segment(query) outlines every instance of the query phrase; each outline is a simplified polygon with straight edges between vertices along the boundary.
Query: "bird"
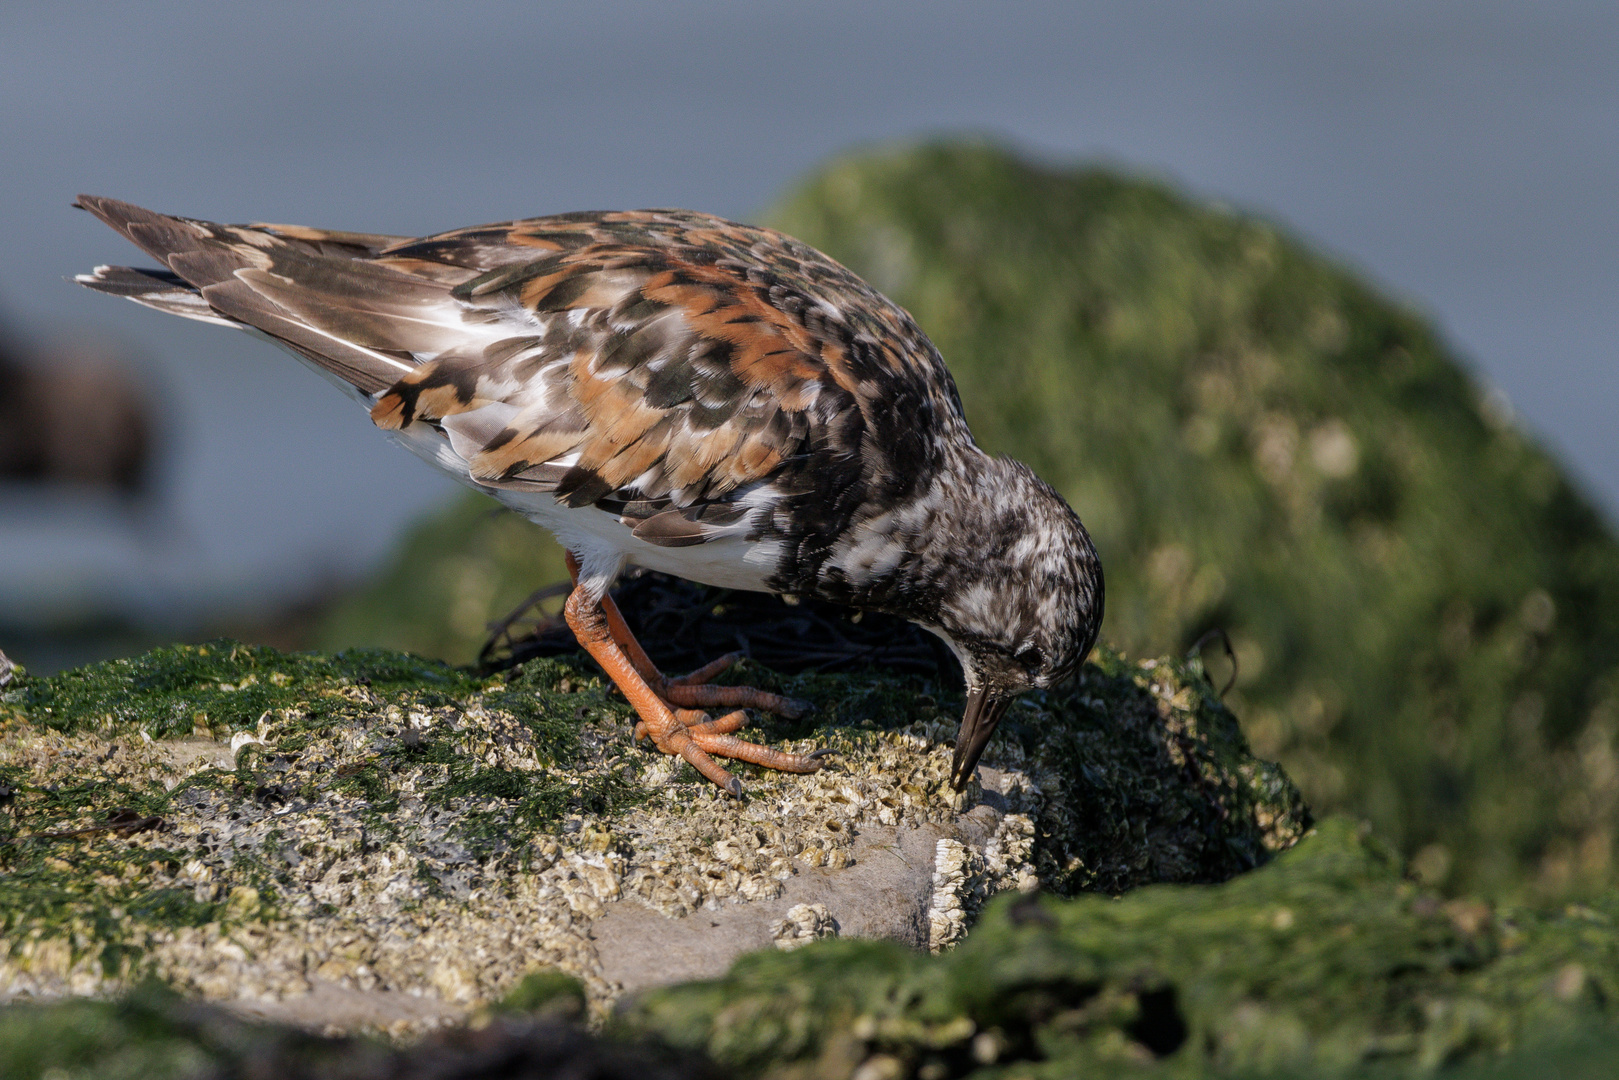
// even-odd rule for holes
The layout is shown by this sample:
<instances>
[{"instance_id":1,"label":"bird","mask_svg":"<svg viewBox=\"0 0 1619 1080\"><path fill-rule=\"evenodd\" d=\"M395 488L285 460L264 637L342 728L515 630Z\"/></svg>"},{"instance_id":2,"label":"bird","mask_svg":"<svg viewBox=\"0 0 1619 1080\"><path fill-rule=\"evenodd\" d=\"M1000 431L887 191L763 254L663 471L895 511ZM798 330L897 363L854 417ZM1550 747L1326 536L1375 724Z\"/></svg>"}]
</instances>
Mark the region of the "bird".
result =
<instances>
[{"instance_id":1,"label":"bird","mask_svg":"<svg viewBox=\"0 0 1619 1080\"><path fill-rule=\"evenodd\" d=\"M632 738L681 757L725 792L741 798L742 784L716 757L802 774L820 770L829 752L789 753L736 737L752 708L797 719L810 705L751 687L711 684L738 657L729 654L682 678L665 677L634 638L607 589L631 565L719 587L803 596L906 618L940 637L960 661L966 692L948 783L962 792L998 724L1021 692L1058 685L1076 673L1096 642L1105 604L1102 565L1080 517L1022 462L985 453L973 439L956 385L938 350L908 313L828 255L777 231L680 209L571 212L464 228L419 238L260 223L233 226L159 213L113 199L81 195L76 202L160 263L153 268L101 265L74 281L170 314L245 331L286 349L366 409L374 425L406 449L553 532L565 550L573 584L563 614L581 645L623 692L639 718Z\"/></svg>"}]
</instances>

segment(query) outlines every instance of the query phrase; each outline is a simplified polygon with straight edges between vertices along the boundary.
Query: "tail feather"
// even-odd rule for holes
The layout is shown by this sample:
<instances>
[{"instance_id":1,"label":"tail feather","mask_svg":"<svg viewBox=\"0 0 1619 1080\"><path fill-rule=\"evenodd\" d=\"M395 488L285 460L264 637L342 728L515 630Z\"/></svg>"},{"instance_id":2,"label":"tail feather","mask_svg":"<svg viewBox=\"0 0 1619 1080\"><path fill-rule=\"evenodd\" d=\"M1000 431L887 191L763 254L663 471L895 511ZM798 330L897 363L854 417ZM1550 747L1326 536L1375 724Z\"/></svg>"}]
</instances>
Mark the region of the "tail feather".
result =
<instances>
[{"instance_id":1,"label":"tail feather","mask_svg":"<svg viewBox=\"0 0 1619 1080\"><path fill-rule=\"evenodd\" d=\"M173 272L172 259L181 255L206 250L211 238L208 223L162 214L114 199L84 195L80 195L74 205L90 212L145 252L163 263ZM187 278L190 284L200 287L201 283Z\"/></svg>"},{"instance_id":2,"label":"tail feather","mask_svg":"<svg viewBox=\"0 0 1619 1080\"><path fill-rule=\"evenodd\" d=\"M328 375L368 396L381 392L417 366L417 353L439 353L456 321L447 287L366 261L395 237L278 226L230 226L161 214L114 199L81 195L76 202L166 266L162 271L105 266L75 279L86 286L184 317L258 330L293 350Z\"/></svg>"},{"instance_id":3,"label":"tail feather","mask_svg":"<svg viewBox=\"0 0 1619 1080\"><path fill-rule=\"evenodd\" d=\"M306 226L263 223L254 223L251 227L303 247L311 254L352 258L373 258L389 248L410 242L413 238L393 235L361 233L348 231L311 228Z\"/></svg>"},{"instance_id":4,"label":"tail feather","mask_svg":"<svg viewBox=\"0 0 1619 1080\"><path fill-rule=\"evenodd\" d=\"M97 291L119 296L136 296L149 294L156 291L189 290L190 286L178 275L164 269L100 265L88 274L77 275L73 280Z\"/></svg>"},{"instance_id":5,"label":"tail feather","mask_svg":"<svg viewBox=\"0 0 1619 1080\"><path fill-rule=\"evenodd\" d=\"M76 275L72 280L96 291L129 299L146 307L215 325L243 329L242 324L222 316L211 307L198 291L177 274L167 270L102 265L95 268L91 273Z\"/></svg>"}]
</instances>

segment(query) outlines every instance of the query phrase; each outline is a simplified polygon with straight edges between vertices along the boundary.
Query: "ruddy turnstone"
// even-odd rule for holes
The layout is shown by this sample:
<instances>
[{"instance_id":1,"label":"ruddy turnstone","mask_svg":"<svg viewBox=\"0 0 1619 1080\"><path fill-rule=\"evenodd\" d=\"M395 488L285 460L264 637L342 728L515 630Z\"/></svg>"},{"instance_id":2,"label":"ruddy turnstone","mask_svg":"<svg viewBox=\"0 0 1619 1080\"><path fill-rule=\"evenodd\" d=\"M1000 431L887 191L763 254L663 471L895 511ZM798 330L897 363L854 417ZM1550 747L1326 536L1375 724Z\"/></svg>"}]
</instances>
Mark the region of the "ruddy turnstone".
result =
<instances>
[{"instance_id":1,"label":"ruddy turnstone","mask_svg":"<svg viewBox=\"0 0 1619 1080\"><path fill-rule=\"evenodd\" d=\"M1104 605L1102 568L1084 526L1060 496L1019 462L987 455L973 441L954 382L936 349L907 313L832 259L780 233L683 210L574 213L468 228L419 239L268 224L233 226L164 215L110 199L81 196L77 202L163 264L160 270L102 266L76 281L163 311L252 333L288 349L370 411L371 420L403 447L553 531L567 550L575 584L563 610L579 641L629 698L645 735L735 796L742 788L715 755L798 773L820 769L823 753L789 754L736 738L745 706L800 716L806 705L752 688L708 685L735 657L723 657L683 679L665 678L631 635L606 590L628 563L722 587L805 595L905 617L941 636L962 663L967 693L950 779L961 790L1014 696L1070 676L1094 645ZM713 720L699 709L736 709Z\"/></svg>"}]
</instances>

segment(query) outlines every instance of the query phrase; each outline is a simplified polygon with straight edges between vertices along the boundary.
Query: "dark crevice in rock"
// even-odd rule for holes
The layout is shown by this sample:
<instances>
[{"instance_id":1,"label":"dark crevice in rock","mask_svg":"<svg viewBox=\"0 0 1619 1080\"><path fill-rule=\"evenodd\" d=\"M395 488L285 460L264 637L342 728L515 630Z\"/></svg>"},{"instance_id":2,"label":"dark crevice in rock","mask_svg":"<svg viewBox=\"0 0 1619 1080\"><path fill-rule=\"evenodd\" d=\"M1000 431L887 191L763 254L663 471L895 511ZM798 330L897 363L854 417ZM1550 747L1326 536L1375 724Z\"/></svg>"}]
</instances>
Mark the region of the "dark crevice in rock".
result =
<instances>
[{"instance_id":1,"label":"dark crevice in rock","mask_svg":"<svg viewBox=\"0 0 1619 1080\"><path fill-rule=\"evenodd\" d=\"M1140 1014L1136 1021L1126 1026L1125 1031L1159 1058L1170 1056L1184 1044L1188 1036L1188 1027L1178 1007L1176 990L1172 985L1145 991L1138 995Z\"/></svg>"}]
</instances>

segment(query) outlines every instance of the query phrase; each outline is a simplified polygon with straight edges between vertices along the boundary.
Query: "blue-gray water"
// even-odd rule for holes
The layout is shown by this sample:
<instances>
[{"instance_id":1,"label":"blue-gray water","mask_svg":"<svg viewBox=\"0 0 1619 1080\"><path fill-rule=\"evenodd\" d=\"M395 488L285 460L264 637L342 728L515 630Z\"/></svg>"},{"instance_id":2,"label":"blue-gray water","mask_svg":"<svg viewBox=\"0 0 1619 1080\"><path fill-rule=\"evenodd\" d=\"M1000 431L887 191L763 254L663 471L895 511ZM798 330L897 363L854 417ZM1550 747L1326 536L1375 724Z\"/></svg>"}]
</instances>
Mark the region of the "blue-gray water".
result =
<instances>
[{"instance_id":1,"label":"blue-gray water","mask_svg":"<svg viewBox=\"0 0 1619 1080\"><path fill-rule=\"evenodd\" d=\"M114 336L140 353L171 429L157 508L137 525L105 505L0 490L0 623L115 611L181 628L220 608L268 608L374 565L404 524L448 495L450 484L387 444L328 386L264 344L87 293L62 279L99 262L138 258L115 234L67 205L80 189L212 219L291 221L406 234L567 209L676 204L746 217L827 156L855 145L950 132L988 133L1055 160L1101 159L1173 179L1198 194L1269 215L1327 247L1428 312L1612 511L1619 496L1619 5L1608 3L1216 3L860 3L325 4L4 4L0 14L0 317L33 337Z\"/></svg>"}]
</instances>

